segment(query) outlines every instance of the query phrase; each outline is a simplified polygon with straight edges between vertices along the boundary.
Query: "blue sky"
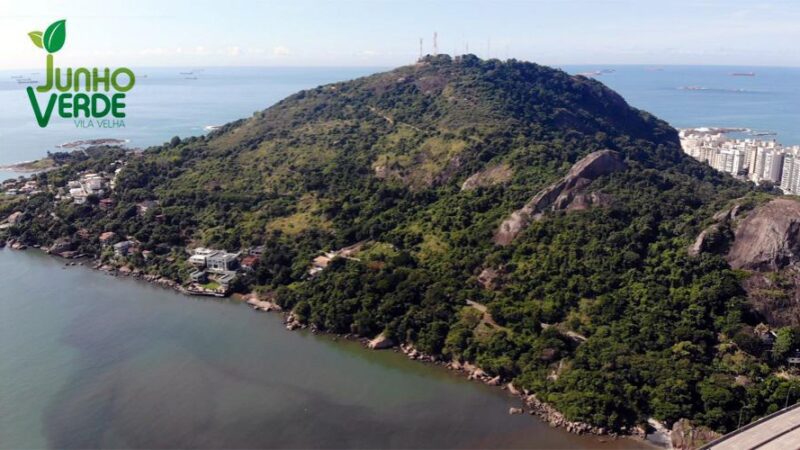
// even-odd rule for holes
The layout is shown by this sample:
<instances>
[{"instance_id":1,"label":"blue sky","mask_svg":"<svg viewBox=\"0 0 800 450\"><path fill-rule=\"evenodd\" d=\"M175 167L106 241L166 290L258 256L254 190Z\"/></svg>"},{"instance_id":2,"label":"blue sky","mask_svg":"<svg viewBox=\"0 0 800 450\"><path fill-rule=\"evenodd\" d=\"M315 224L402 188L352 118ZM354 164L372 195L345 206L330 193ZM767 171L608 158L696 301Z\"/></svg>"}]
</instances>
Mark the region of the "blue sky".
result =
<instances>
[{"instance_id":1,"label":"blue sky","mask_svg":"<svg viewBox=\"0 0 800 450\"><path fill-rule=\"evenodd\" d=\"M58 66L379 66L392 66L414 62L419 52L419 37L423 37L425 52L431 52L432 32L438 31L440 53L464 53L466 49L482 57L512 57L553 65L576 64L712 64L800 66L800 0L743 1L739 0L528 0L394 1L390 0L350 1L299 0L275 1L214 0L56 1L0 0L0 69L34 68L42 65L42 53L30 43L27 32L44 29L51 21L67 18L67 43L57 56Z\"/></svg>"}]
</instances>

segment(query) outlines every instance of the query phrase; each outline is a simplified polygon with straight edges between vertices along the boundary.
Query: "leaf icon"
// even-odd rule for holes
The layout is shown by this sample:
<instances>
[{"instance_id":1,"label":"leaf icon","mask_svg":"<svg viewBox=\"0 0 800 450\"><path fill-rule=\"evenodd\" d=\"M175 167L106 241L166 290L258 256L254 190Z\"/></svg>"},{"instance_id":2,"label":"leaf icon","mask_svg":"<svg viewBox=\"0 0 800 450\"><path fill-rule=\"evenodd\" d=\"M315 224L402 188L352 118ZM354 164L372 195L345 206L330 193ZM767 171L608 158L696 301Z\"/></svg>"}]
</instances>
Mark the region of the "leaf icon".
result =
<instances>
[{"instance_id":1,"label":"leaf icon","mask_svg":"<svg viewBox=\"0 0 800 450\"><path fill-rule=\"evenodd\" d=\"M35 31L28 33L28 34L30 38L34 44L35 45L40 48L43 48L43 42L42 37L43 33L40 31Z\"/></svg>"},{"instance_id":2,"label":"leaf icon","mask_svg":"<svg viewBox=\"0 0 800 450\"><path fill-rule=\"evenodd\" d=\"M61 49L65 43L66 31L65 20L62 19L51 24L46 30L43 37L43 44L45 49L50 53L54 53Z\"/></svg>"}]
</instances>

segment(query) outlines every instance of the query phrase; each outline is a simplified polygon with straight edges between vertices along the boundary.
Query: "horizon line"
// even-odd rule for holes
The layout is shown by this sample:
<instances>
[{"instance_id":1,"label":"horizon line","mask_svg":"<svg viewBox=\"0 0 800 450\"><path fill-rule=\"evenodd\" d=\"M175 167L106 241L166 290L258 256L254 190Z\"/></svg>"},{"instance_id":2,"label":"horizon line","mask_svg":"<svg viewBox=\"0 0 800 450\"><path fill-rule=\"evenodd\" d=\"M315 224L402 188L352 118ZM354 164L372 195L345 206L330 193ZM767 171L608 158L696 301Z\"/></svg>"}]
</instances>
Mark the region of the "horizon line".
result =
<instances>
[{"instance_id":1,"label":"horizon line","mask_svg":"<svg viewBox=\"0 0 800 450\"><path fill-rule=\"evenodd\" d=\"M514 60L518 62L526 62L554 68L584 66L611 67L615 66L620 67L715 67L757 68L792 69L800 69L800 65L748 64L718 64L712 63L708 64L686 63L603 63L573 62L558 64L551 64L515 58L478 58L484 61L497 60L503 62ZM275 65L263 64L223 65L219 64L197 65L131 65L126 67L141 69L160 69L175 68L182 69L193 68L197 69L212 68L235 68L308 69L327 69L363 68L390 69L413 65L417 61L404 64L394 65L373 65L367 64L363 65L349 64L336 65L328 64L303 64ZM0 72L19 71L40 71L44 69L33 67L18 67L16 68L0 68Z\"/></svg>"}]
</instances>

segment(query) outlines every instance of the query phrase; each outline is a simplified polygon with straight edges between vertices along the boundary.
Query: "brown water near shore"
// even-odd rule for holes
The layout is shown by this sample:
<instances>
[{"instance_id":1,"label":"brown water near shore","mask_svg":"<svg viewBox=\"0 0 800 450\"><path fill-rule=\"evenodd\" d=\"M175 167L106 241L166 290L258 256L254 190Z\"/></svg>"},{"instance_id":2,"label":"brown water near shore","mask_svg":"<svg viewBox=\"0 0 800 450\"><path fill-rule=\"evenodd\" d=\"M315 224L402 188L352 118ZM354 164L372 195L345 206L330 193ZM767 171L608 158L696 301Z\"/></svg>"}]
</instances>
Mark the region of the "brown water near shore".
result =
<instances>
[{"instance_id":1,"label":"brown water near shore","mask_svg":"<svg viewBox=\"0 0 800 450\"><path fill-rule=\"evenodd\" d=\"M355 342L334 341L329 337L285 330L278 315L254 313L250 308L234 301L189 297L130 279L118 279L81 267L63 268L64 262L35 252L16 252L0 250L0 442L1 448L176 448L550 448L603 449L642 448L645 444L630 440L605 440L597 437L572 435L526 415L508 416L508 408L521 403L501 390L468 381L442 368L407 360L401 353L368 351Z\"/></svg>"}]
</instances>

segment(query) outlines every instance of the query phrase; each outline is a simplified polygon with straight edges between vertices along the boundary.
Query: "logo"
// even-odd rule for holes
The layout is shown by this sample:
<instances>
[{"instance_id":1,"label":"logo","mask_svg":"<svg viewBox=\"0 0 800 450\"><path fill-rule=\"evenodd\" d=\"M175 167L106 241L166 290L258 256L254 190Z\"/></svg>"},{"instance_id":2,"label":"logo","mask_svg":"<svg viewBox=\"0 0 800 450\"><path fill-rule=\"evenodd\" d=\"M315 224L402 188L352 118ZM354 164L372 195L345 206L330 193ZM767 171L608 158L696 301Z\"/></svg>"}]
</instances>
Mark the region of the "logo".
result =
<instances>
[{"instance_id":1,"label":"logo","mask_svg":"<svg viewBox=\"0 0 800 450\"><path fill-rule=\"evenodd\" d=\"M34 31L27 34L35 46L46 51L46 84L35 87L27 87L27 93L38 125L43 128L49 124L54 113L63 119L72 119L78 128L113 128L124 127L126 93L135 86L135 76L131 70L124 67L113 70L106 68L55 68L54 55L64 46L66 39L66 20L60 20L51 24L44 32Z\"/></svg>"}]
</instances>

